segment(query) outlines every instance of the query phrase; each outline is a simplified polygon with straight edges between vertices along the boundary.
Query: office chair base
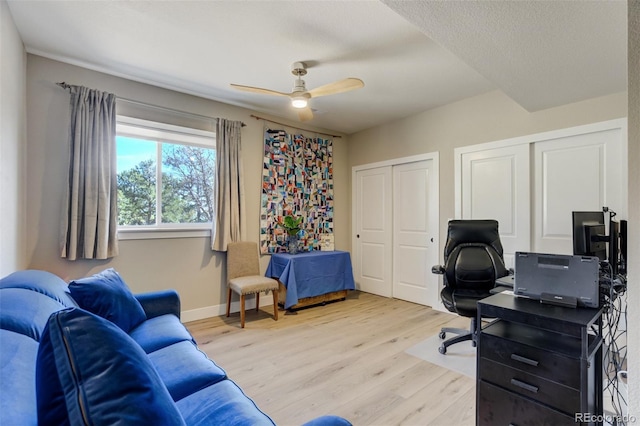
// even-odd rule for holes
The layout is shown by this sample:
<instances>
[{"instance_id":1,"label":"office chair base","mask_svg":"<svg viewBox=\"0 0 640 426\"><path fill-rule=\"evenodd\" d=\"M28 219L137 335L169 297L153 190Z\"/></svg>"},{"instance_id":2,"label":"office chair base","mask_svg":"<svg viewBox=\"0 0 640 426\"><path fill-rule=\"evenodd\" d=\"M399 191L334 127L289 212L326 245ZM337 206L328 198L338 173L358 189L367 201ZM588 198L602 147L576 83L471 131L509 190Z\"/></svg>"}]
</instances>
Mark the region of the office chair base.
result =
<instances>
[{"instance_id":1,"label":"office chair base","mask_svg":"<svg viewBox=\"0 0 640 426\"><path fill-rule=\"evenodd\" d=\"M438 336L441 340L446 338L446 333L453 333L458 335L447 340L442 342L441 346L438 348L438 352L445 355L447 351L447 347L460 342L470 340L473 347L476 347L477 333L476 326L476 322L475 318L472 318L471 324L469 330L457 328L442 328Z\"/></svg>"}]
</instances>

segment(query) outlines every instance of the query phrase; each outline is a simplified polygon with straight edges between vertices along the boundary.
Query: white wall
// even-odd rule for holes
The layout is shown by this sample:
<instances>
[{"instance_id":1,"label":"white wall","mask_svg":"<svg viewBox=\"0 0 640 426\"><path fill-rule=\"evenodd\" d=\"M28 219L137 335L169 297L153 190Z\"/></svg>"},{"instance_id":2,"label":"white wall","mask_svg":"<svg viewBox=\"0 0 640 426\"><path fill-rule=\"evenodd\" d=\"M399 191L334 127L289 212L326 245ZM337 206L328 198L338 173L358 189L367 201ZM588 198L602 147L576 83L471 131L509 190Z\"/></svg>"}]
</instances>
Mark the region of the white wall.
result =
<instances>
[{"instance_id":1,"label":"white wall","mask_svg":"<svg viewBox=\"0 0 640 426\"><path fill-rule=\"evenodd\" d=\"M439 151L440 168L440 252L442 252L446 239L447 220L454 217L454 148L517 137L623 117L627 116L627 96L626 92L611 95L532 113L526 111L500 91L495 91L457 102L354 134L349 136L349 163L351 167L384 160Z\"/></svg>"},{"instance_id":2,"label":"white wall","mask_svg":"<svg viewBox=\"0 0 640 426\"><path fill-rule=\"evenodd\" d=\"M628 306L632 307L628 313L629 373L629 413L640 419L640 308L640 244L640 100L640 0L629 0L628 6L628 81L629 101L628 105L629 153L629 228L630 234L629 243Z\"/></svg>"},{"instance_id":3,"label":"white wall","mask_svg":"<svg viewBox=\"0 0 640 426\"><path fill-rule=\"evenodd\" d=\"M67 170L69 93L54 84L61 81L115 93L117 96L197 114L244 121L247 125L242 131L243 154L247 216L246 223L246 239L257 242L259 238L259 215L263 146L263 122L250 117L252 111L108 75L29 54L27 58L27 122L28 126L27 161L27 246L29 267L51 271L66 279L80 277L107 267L115 267L135 292L141 292L174 287L180 292L183 310L200 312L205 315L219 314L210 307L218 307L226 301L224 270L225 255L211 251L209 238L193 238L120 241L120 255L109 261L91 261L83 260L72 262L60 258L58 237L61 212L61 202ZM337 249L349 249L348 227L349 218L348 178L346 138L334 138L335 243ZM270 256L263 256L261 263L264 272Z\"/></svg>"},{"instance_id":4,"label":"white wall","mask_svg":"<svg viewBox=\"0 0 640 426\"><path fill-rule=\"evenodd\" d=\"M16 28L6 2L0 0L0 198L0 277L26 266L25 235L25 223L24 219L25 203L24 191L26 131L26 57L24 47Z\"/></svg>"}]
</instances>

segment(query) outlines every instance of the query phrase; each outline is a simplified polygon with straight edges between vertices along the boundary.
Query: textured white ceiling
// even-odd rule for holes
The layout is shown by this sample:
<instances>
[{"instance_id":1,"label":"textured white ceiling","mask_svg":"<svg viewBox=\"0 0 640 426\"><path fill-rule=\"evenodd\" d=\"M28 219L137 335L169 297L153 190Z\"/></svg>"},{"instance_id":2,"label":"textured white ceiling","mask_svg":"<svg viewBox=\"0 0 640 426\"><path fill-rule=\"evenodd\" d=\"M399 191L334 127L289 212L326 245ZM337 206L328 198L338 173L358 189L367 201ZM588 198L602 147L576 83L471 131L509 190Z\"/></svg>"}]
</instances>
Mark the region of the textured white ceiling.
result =
<instances>
[{"instance_id":1,"label":"textured white ceiling","mask_svg":"<svg viewBox=\"0 0 640 426\"><path fill-rule=\"evenodd\" d=\"M240 92L229 87L230 82L290 92L294 79L289 70L293 61L306 61L310 66L305 80L309 89L348 77L359 77L366 83L364 89L311 100L316 113L311 124L336 131L350 133L494 89L501 89L530 111L626 89L626 39L620 35L626 32L625 2L606 2L583 8L580 1L563 3L563 7L540 2L459 2L403 1L382 3L375 1L108 1L7 0L12 15L28 52L124 77L296 120L298 116L286 98Z\"/></svg>"},{"instance_id":2,"label":"textured white ceiling","mask_svg":"<svg viewBox=\"0 0 640 426\"><path fill-rule=\"evenodd\" d=\"M626 90L627 86L627 50L626 1L468 1L415 1L383 0L388 6L413 23L425 34L456 55L497 86L528 111L535 111Z\"/></svg>"}]
</instances>

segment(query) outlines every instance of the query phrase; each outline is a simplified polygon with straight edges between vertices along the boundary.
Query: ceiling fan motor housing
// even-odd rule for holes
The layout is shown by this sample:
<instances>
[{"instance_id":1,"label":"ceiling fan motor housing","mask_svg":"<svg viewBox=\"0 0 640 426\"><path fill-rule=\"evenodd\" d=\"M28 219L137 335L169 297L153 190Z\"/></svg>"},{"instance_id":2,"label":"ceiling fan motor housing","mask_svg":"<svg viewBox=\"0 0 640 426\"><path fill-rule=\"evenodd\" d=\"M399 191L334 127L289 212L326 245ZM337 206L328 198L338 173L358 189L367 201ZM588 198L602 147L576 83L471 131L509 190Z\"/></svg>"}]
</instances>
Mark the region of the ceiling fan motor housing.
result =
<instances>
[{"instance_id":1,"label":"ceiling fan motor housing","mask_svg":"<svg viewBox=\"0 0 640 426\"><path fill-rule=\"evenodd\" d=\"M293 93L291 94L296 94L299 92L304 93L302 92L306 92L306 88L305 83L301 78L297 78L295 81L292 91Z\"/></svg>"}]
</instances>

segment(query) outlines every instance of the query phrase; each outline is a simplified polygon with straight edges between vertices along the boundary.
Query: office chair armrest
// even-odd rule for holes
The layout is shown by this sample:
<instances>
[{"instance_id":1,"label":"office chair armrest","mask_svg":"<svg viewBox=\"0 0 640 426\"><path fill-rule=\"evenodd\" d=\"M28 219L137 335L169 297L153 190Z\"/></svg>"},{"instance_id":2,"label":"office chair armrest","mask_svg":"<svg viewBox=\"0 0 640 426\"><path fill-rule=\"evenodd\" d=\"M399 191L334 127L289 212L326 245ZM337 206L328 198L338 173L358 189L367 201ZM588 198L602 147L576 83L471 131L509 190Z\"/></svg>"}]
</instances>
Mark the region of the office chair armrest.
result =
<instances>
[{"instance_id":1,"label":"office chair armrest","mask_svg":"<svg viewBox=\"0 0 640 426\"><path fill-rule=\"evenodd\" d=\"M445 271L445 269L443 265L434 265L431 271L433 274L444 275Z\"/></svg>"}]
</instances>

